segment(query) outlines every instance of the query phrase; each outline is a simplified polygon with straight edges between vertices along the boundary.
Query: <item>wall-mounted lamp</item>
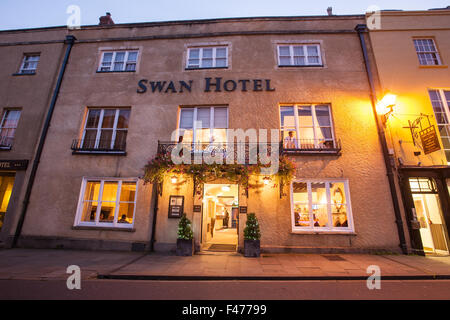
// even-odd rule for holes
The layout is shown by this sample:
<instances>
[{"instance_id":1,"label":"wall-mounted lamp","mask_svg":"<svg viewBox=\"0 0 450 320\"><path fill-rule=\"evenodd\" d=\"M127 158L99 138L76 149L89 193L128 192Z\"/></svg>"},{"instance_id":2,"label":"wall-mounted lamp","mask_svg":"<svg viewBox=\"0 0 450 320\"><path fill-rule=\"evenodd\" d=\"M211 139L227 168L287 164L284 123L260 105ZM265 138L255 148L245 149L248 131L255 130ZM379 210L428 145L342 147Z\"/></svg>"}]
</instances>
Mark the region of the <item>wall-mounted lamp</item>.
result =
<instances>
[{"instance_id":1,"label":"wall-mounted lamp","mask_svg":"<svg viewBox=\"0 0 450 320\"><path fill-rule=\"evenodd\" d=\"M382 117L383 123L387 123L386 122L389 116L393 111L393 107L395 106L397 96L393 94L388 93L377 103L376 108L377 113Z\"/></svg>"},{"instance_id":2,"label":"wall-mounted lamp","mask_svg":"<svg viewBox=\"0 0 450 320\"><path fill-rule=\"evenodd\" d=\"M269 179L271 178L267 176L263 178L263 182L266 186L267 185L269 184L271 179Z\"/></svg>"},{"instance_id":3,"label":"wall-mounted lamp","mask_svg":"<svg viewBox=\"0 0 450 320\"><path fill-rule=\"evenodd\" d=\"M178 180L176 176L172 176L171 179L172 184L176 184Z\"/></svg>"}]
</instances>

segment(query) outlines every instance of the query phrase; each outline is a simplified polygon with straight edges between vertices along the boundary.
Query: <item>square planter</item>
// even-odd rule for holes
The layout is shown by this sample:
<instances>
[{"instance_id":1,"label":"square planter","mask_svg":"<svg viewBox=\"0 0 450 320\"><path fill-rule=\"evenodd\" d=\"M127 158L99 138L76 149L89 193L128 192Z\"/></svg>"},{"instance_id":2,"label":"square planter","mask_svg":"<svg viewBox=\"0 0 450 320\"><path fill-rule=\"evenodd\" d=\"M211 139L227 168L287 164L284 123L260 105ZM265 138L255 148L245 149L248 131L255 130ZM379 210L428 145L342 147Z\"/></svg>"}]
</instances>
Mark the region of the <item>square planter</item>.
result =
<instances>
[{"instance_id":1,"label":"square planter","mask_svg":"<svg viewBox=\"0 0 450 320\"><path fill-rule=\"evenodd\" d=\"M176 255L179 256L192 256L194 251L193 239L191 240L177 239Z\"/></svg>"},{"instance_id":2,"label":"square planter","mask_svg":"<svg viewBox=\"0 0 450 320\"><path fill-rule=\"evenodd\" d=\"M260 240L244 240L244 256L247 257L259 257L260 255Z\"/></svg>"}]
</instances>

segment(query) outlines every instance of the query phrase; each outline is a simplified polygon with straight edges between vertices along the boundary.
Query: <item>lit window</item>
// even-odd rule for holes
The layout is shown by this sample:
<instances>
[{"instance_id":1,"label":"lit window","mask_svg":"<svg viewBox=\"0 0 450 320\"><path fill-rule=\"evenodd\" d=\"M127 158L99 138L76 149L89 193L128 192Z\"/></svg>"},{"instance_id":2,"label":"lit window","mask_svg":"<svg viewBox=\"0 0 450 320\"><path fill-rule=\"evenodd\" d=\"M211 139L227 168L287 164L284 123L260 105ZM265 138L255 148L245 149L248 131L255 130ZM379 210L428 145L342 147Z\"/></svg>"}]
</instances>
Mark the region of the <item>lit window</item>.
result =
<instances>
[{"instance_id":1,"label":"lit window","mask_svg":"<svg viewBox=\"0 0 450 320\"><path fill-rule=\"evenodd\" d=\"M7 149L11 149L13 141L20 116L21 111L19 110L8 109L4 111L2 119L0 125L0 148Z\"/></svg>"},{"instance_id":2,"label":"lit window","mask_svg":"<svg viewBox=\"0 0 450 320\"><path fill-rule=\"evenodd\" d=\"M450 121L449 123L450 115L450 91L446 90L429 90L430 99L433 107L434 113L438 127L438 129L448 163L450 163Z\"/></svg>"},{"instance_id":3,"label":"lit window","mask_svg":"<svg viewBox=\"0 0 450 320\"><path fill-rule=\"evenodd\" d=\"M414 44L419 60L420 65L440 65L441 61L433 39L414 39Z\"/></svg>"},{"instance_id":4,"label":"lit window","mask_svg":"<svg viewBox=\"0 0 450 320\"><path fill-rule=\"evenodd\" d=\"M212 143L218 143L218 144L227 142L227 135L226 130L228 127L228 109L225 107L199 107L197 108L183 108L180 110L179 131L179 136L183 136L183 143L193 143L199 147L208 145Z\"/></svg>"},{"instance_id":5,"label":"lit window","mask_svg":"<svg viewBox=\"0 0 450 320\"><path fill-rule=\"evenodd\" d=\"M83 179L82 190L75 223L76 226L92 226L109 227L132 228L134 224L134 220L137 189L137 180L117 180L113 179L109 180Z\"/></svg>"},{"instance_id":6,"label":"lit window","mask_svg":"<svg viewBox=\"0 0 450 320\"><path fill-rule=\"evenodd\" d=\"M224 47L215 47L193 48L189 48L187 56L187 65L186 63L188 69L207 68L224 68L228 67L228 49L225 45Z\"/></svg>"},{"instance_id":7,"label":"lit window","mask_svg":"<svg viewBox=\"0 0 450 320\"><path fill-rule=\"evenodd\" d=\"M293 231L353 231L352 217L351 213L350 200L347 181L336 180L323 180L319 181L311 180L295 180L291 186L291 194L292 226Z\"/></svg>"},{"instance_id":8,"label":"lit window","mask_svg":"<svg viewBox=\"0 0 450 320\"><path fill-rule=\"evenodd\" d=\"M283 141L283 149L301 149L305 150L326 149L332 149L336 146L335 142L330 109L329 105L295 105L291 106L281 106L280 111L281 133Z\"/></svg>"},{"instance_id":9,"label":"lit window","mask_svg":"<svg viewBox=\"0 0 450 320\"><path fill-rule=\"evenodd\" d=\"M419 193L437 193L437 189L434 180L429 178L409 178L410 187L412 192Z\"/></svg>"},{"instance_id":10,"label":"lit window","mask_svg":"<svg viewBox=\"0 0 450 320\"><path fill-rule=\"evenodd\" d=\"M322 61L320 51L320 46L317 44L310 44L306 45L278 45L278 66L318 66L322 65Z\"/></svg>"},{"instance_id":11,"label":"lit window","mask_svg":"<svg viewBox=\"0 0 450 320\"><path fill-rule=\"evenodd\" d=\"M113 151L124 151L126 146L126 140L128 129L130 113L130 109L99 109L93 108L88 110L84 127L82 139L79 142L79 148L86 150Z\"/></svg>"},{"instance_id":12,"label":"lit window","mask_svg":"<svg viewBox=\"0 0 450 320\"><path fill-rule=\"evenodd\" d=\"M19 73L22 74L32 74L36 73L38 63L41 57L37 54L26 54L24 57Z\"/></svg>"},{"instance_id":13,"label":"lit window","mask_svg":"<svg viewBox=\"0 0 450 320\"><path fill-rule=\"evenodd\" d=\"M15 173L6 173L4 172L0 174L0 232L4 223L5 215L7 211L12 192L15 179Z\"/></svg>"},{"instance_id":14,"label":"lit window","mask_svg":"<svg viewBox=\"0 0 450 320\"><path fill-rule=\"evenodd\" d=\"M138 56L138 51L116 51L112 52L103 52L101 62L98 71L101 72L112 72L129 71L131 72L136 71L136 68Z\"/></svg>"}]
</instances>

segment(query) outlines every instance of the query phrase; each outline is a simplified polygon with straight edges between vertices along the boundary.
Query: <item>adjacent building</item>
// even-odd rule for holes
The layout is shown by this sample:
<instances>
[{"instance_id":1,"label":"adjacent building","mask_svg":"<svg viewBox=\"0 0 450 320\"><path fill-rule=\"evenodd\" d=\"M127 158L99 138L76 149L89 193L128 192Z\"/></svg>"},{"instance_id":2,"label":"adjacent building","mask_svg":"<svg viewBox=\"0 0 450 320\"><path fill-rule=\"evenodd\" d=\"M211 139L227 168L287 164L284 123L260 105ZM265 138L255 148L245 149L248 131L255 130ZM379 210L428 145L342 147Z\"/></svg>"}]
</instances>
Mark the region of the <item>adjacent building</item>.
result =
<instances>
[{"instance_id":1,"label":"adjacent building","mask_svg":"<svg viewBox=\"0 0 450 320\"><path fill-rule=\"evenodd\" d=\"M387 136L391 154L395 159L395 165L413 250L419 253L443 253L448 254L449 246L448 230L450 230L450 124L450 71L448 67L450 60L450 8L424 11L404 11L382 12L380 22L382 28L370 30L370 39L373 48L380 84L378 95L380 99L387 94L396 98L395 106L392 102L390 109L383 111Z\"/></svg>"}]
</instances>

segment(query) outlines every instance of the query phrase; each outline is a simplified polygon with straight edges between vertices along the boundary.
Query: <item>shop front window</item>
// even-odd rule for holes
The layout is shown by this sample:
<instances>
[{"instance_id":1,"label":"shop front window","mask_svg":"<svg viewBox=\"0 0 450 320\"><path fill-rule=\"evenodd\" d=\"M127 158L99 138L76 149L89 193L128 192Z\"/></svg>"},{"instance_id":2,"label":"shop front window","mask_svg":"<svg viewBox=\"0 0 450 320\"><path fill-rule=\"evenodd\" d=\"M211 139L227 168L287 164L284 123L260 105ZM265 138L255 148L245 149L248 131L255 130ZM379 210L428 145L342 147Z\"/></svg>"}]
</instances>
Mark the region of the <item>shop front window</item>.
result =
<instances>
[{"instance_id":1,"label":"shop front window","mask_svg":"<svg viewBox=\"0 0 450 320\"><path fill-rule=\"evenodd\" d=\"M14 183L15 178L15 174L13 173L4 173L0 174L0 229L1 231L4 223L5 215L7 211Z\"/></svg>"},{"instance_id":2,"label":"shop front window","mask_svg":"<svg viewBox=\"0 0 450 320\"><path fill-rule=\"evenodd\" d=\"M137 185L136 181L120 180L87 180L83 181L82 192L76 221L75 225L80 226L120 227L127 228L131 228L134 223L134 216L135 210Z\"/></svg>"},{"instance_id":3,"label":"shop front window","mask_svg":"<svg viewBox=\"0 0 450 320\"><path fill-rule=\"evenodd\" d=\"M349 194L347 181L335 181L331 180L317 181L306 181L294 181L292 184L291 196L292 204L293 231L353 231L351 220L351 211L349 203Z\"/></svg>"},{"instance_id":4,"label":"shop front window","mask_svg":"<svg viewBox=\"0 0 450 320\"><path fill-rule=\"evenodd\" d=\"M438 129L442 143L445 153L447 161L450 164L450 106L450 90L429 90L429 93L435 117L438 127Z\"/></svg>"}]
</instances>

